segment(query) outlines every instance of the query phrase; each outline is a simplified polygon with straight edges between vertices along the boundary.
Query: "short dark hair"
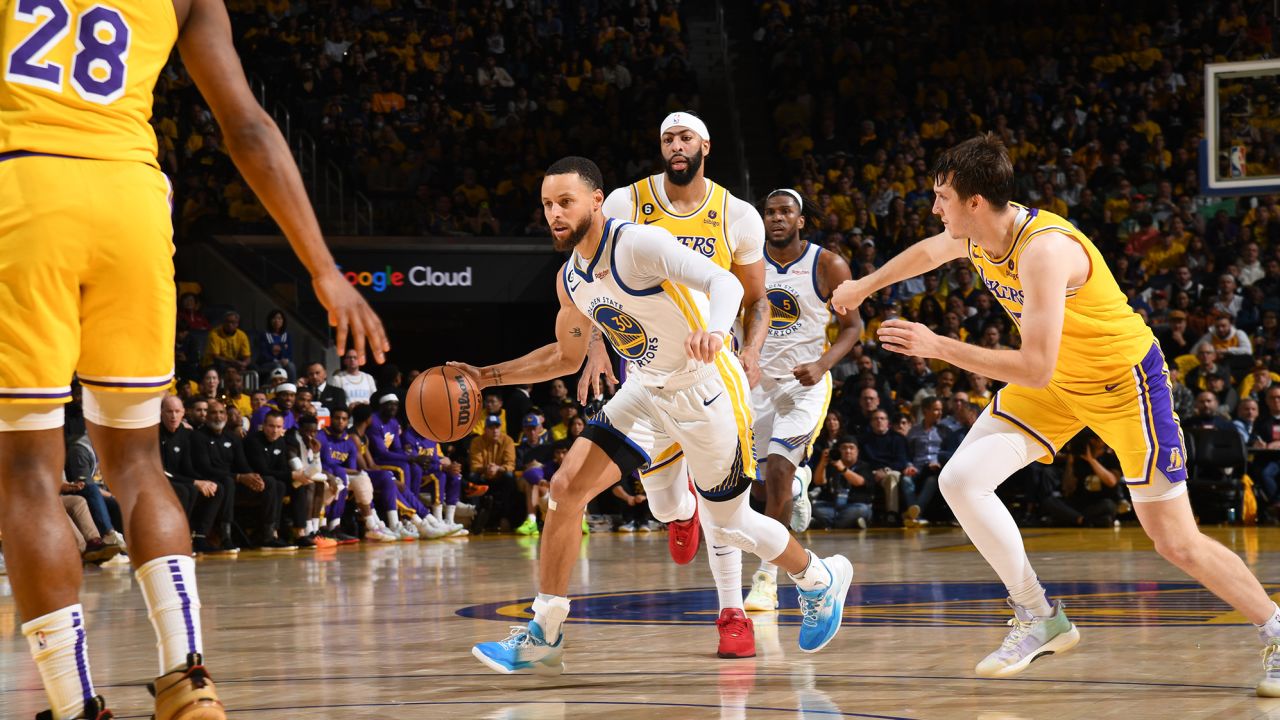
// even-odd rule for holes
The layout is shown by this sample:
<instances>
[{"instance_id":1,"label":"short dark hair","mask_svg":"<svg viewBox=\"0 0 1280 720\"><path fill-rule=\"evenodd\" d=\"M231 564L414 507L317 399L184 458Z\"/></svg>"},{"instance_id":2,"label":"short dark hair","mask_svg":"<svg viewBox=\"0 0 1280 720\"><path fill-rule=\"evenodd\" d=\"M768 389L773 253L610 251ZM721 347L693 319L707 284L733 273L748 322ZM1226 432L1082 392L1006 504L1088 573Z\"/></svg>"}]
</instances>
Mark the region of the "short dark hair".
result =
<instances>
[{"instance_id":1,"label":"short dark hair","mask_svg":"<svg viewBox=\"0 0 1280 720\"><path fill-rule=\"evenodd\" d=\"M837 443L837 447L840 445L849 444L858 445L858 441L856 437L852 435L845 435L840 438Z\"/></svg>"},{"instance_id":2,"label":"short dark hair","mask_svg":"<svg viewBox=\"0 0 1280 720\"><path fill-rule=\"evenodd\" d=\"M284 419L284 414L278 411L273 409L268 412L264 417L264 425L267 420L274 418Z\"/></svg>"},{"instance_id":3,"label":"short dark hair","mask_svg":"<svg viewBox=\"0 0 1280 720\"><path fill-rule=\"evenodd\" d=\"M943 152L934 164L931 174L938 184L949 184L956 192L959 198L963 200L979 194L996 210L1003 210L1012 198L1014 187L1013 167L1003 142L993 133L985 133L965 141Z\"/></svg>"},{"instance_id":4,"label":"short dark hair","mask_svg":"<svg viewBox=\"0 0 1280 720\"><path fill-rule=\"evenodd\" d=\"M351 420L354 425L359 425L369 420L373 413L372 407L368 403L355 406L351 411Z\"/></svg>"},{"instance_id":5,"label":"short dark hair","mask_svg":"<svg viewBox=\"0 0 1280 720\"><path fill-rule=\"evenodd\" d=\"M547 176L573 173L577 174L593 191L603 189L604 183L602 174L598 166L590 159L578 156L567 156L556 161L545 172Z\"/></svg>"}]
</instances>

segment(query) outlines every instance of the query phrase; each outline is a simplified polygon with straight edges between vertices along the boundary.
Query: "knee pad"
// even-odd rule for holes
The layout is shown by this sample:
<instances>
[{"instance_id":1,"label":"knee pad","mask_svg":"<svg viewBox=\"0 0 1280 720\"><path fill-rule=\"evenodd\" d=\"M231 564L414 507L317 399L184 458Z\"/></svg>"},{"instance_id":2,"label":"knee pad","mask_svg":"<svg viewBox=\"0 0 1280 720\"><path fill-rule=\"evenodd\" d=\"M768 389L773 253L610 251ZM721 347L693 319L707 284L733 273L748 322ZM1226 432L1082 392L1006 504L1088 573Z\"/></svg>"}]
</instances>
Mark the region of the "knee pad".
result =
<instances>
[{"instance_id":1,"label":"knee pad","mask_svg":"<svg viewBox=\"0 0 1280 720\"><path fill-rule=\"evenodd\" d=\"M64 403L0 403L0 432L31 431L48 430L60 428L64 423ZM158 410L156 417L158 422Z\"/></svg>"},{"instance_id":2,"label":"knee pad","mask_svg":"<svg viewBox=\"0 0 1280 720\"><path fill-rule=\"evenodd\" d=\"M99 426L127 430L148 428L159 424L162 401L167 393L163 390L152 392L121 392L96 389L90 386L83 386L83 404L85 420Z\"/></svg>"}]
</instances>

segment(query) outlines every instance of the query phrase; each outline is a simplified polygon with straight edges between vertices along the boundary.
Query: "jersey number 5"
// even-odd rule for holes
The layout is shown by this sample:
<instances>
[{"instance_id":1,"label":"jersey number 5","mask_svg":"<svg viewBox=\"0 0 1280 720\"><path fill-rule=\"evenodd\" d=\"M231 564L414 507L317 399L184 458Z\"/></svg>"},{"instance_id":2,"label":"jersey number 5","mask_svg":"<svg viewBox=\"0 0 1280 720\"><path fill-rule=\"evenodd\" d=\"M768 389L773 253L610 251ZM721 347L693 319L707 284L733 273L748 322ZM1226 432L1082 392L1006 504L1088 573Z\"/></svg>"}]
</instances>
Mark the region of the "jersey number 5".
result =
<instances>
[{"instance_id":1,"label":"jersey number 5","mask_svg":"<svg viewBox=\"0 0 1280 720\"><path fill-rule=\"evenodd\" d=\"M76 49L70 73L70 83L84 100L100 104L111 103L123 95L126 83L127 69L126 63L131 34L123 15L116 9L96 4L75 17ZM14 4L14 19L36 26L6 58L5 81L63 92L63 66L43 58L73 30L73 17L62 0L18 0Z\"/></svg>"}]
</instances>

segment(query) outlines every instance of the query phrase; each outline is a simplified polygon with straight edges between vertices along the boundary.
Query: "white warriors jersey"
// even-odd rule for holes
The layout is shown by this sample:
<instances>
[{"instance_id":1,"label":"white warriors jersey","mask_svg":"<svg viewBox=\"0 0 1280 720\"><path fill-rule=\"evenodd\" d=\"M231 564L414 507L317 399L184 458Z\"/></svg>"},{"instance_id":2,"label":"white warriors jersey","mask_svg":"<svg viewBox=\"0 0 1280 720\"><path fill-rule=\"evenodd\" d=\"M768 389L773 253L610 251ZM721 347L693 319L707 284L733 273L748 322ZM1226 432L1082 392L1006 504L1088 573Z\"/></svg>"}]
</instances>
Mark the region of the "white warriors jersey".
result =
<instances>
[{"instance_id":1,"label":"white warriors jersey","mask_svg":"<svg viewBox=\"0 0 1280 720\"><path fill-rule=\"evenodd\" d=\"M826 327L831 317L827 303L829 298L821 295L819 287L819 259L823 249L816 244L806 243L803 251L797 259L782 266L765 249L765 292L770 304L771 314L768 333L761 352L760 365L764 376L776 378L790 378L794 367L800 364L816 361L827 348Z\"/></svg>"},{"instance_id":2,"label":"white warriors jersey","mask_svg":"<svg viewBox=\"0 0 1280 720\"><path fill-rule=\"evenodd\" d=\"M662 385L673 375L697 369L700 364L687 356L684 343L691 329L728 330L741 293L736 279L699 254L675 241L667 230L607 218L602 239L593 257L585 258L575 250L562 270L562 282L572 302L600 331L617 353L628 362L628 377L646 385ZM718 279L737 291L733 304L721 303L712 311L707 295Z\"/></svg>"}]
</instances>

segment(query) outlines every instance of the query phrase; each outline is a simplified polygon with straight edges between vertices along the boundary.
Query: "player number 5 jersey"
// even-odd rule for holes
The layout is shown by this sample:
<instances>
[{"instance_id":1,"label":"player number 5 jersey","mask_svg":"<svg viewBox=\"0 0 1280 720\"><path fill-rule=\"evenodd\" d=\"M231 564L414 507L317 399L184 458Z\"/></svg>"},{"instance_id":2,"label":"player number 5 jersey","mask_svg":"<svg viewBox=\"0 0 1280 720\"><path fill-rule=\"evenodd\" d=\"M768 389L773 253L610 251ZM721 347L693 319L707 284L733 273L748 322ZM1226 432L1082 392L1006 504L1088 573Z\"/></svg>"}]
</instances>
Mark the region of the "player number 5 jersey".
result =
<instances>
[{"instance_id":1,"label":"player number 5 jersey","mask_svg":"<svg viewBox=\"0 0 1280 720\"><path fill-rule=\"evenodd\" d=\"M818 287L819 259L823 251L818 245L806 243L805 249L797 259L785 265L779 264L765 251L765 292L770 305L770 317L768 335L762 349L760 362L763 375L776 378L791 377L795 365L816 361L826 349L826 326L830 319L827 298L821 295Z\"/></svg>"}]
</instances>

